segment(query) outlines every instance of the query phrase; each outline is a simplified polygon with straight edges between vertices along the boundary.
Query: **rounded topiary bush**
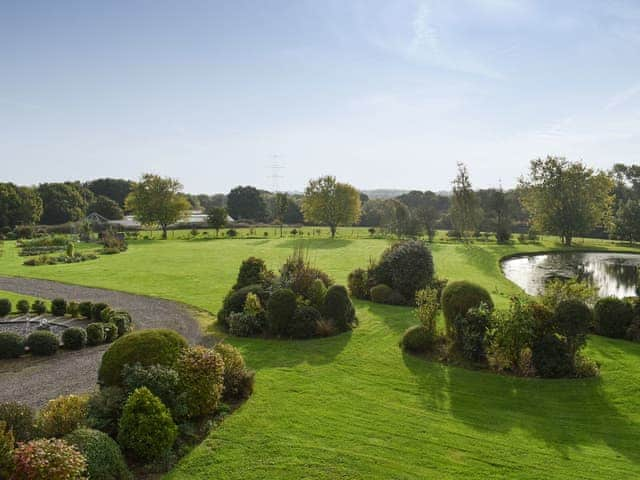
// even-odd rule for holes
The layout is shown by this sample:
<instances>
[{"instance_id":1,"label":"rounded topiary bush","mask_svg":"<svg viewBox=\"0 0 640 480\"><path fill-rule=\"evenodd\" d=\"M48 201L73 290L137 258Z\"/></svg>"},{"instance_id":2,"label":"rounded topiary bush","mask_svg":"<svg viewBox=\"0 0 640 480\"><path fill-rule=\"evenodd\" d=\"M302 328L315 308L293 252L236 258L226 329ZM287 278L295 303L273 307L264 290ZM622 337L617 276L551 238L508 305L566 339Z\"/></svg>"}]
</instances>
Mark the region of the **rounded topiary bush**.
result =
<instances>
[{"instance_id":1,"label":"rounded topiary bush","mask_svg":"<svg viewBox=\"0 0 640 480\"><path fill-rule=\"evenodd\" d=\"M63 316L66 314L67 310L67 303L65 299L59 298L57 298L51 301L51 313L55 316Z\"/></svg>"},{"instance_id":2,"label":"rounded topiary bush","mask_svg":"<svg viewBox=\"0 0 640 480\"><path fill-rule=\"evenodd\" d=\"M61 437L73 431L81 426L86 422L87 412L88 397L70 394L58 397L49 401L39 412L37 418L37 428L39 433L45 437Z\"/></svg>"},{"instance_id":3,"label":"rounded topiary bush","mask_svg":"<svg viewBox=\"0 0 640 480\"><path fill-rule=\"evenodd\" d=\"M78 327L72 327L64 330L62 334L62 342L65 349L77 350L82 349L86 345L87 341L87 333L85 329Z\"/></svg>"},{"instance_id":4,"label":"rounded topiary bush","mask_svg":"<svg viewBox=\"0 0 640 480\"><path fill-rule=\"evenodd\" d=\"M110 343L117 339L119 335L118 334L119 330L116 324L112 323L103 323L104 333L104 339L105 343Z\"/></svg>"},{"instance_id":5,"label":"rounded topiary bush","mask_svg":"<svg viewBox=\"0 0 640 480\"><path fill-rule=\"evenodd\" d=\"M441 303L448 334L453 335L455 328L454 321L459 315L464 316L470 308L476 308L484 303L492 311L494 304L488 291L484 288L471 282L463 281L450 282L442 293Z\"/></svg>"},{"instance_id":6,"label":"rounded topiary bush","mask_svg":"<svg viewBox=\"0 0 640 480\"><path fill-rule=\"evenodd\" d=\"M369 298L368 276L366 270L359 268L350 273L348 277L348 288L351 295L356 298L365 300Z\"/></svg>"},{"instance_id":7,"label":"rounded topiary bush","mask_svg":"<svg viewBox=\"0 0 640 480\"><path fill-rule=\"evenodd\" d=\"M404 349L411 352L419 353L423 353L428 351L432 348L434 340L433 336L425 326L421 325L416 325L408 328L404 333L400 345Z\"/></svg>"},{"instance_id":8,"label":"rounded topiary bush","mask_svg":"<svg viewBox=\"0 0 640 480\"><path fill-rule=\"evenodd\" d=\"M167 408L162 402L144 386L135 390L126 401L119 423L118 442L125 452L139 460L147 462L157 459L167 452L172 446L177 435L177 429Z\"/></svg>"},{"instance_id":9,"label":"rounded topiary bush","mask_svg":"<svg viewBox=\"0 0 640 480\"><path fill-rule=\"evenodd\" d=\"M579 348L583 346L586 341L586 336L593 322L593 316L591 311L587 305L583 302L578 300L566 300L561 302L557 305L552 321L557 333L565 337L573 358Z\"/></svg>"},{"instance_id":10,"label":"rounded topiary bush","mask_svg":"<svg viewBox=\"0 0 640 480\"><path fill-rule=\"evenodd\" d=\"M92 307L92 303L87 301L83 302L79 302L79 314L83 317L87 318L91 318Z\"/></svg>"},{"instance_id":11,"label":"rounded topiary bush","mask_svg":"<svg viewBox=\"0 0 640 480\"><path fill-rule=\"evenodd\" d=\"M17 334L10 332L0 332L0 359L16 358L24 354L25 341L23 337Z\"/></svg>"},{"instance_id":12,"label":"rounded topiary bush","mask_svg":"<svg viewBox=\"0 0 640 480\"><path fill-rule=\"evenodd\" d=\"M323 313L326 318L331 320L338 331L345 331L351 329L356 323L355 309L350 299L346 288L341 285L332 285L326 292Z\"/></svg>"},{"instance_id":13,"label":"rounded topiary bush","mask_svg":"<svg viewBox=\"0 0 640 480\"><path fill-rule=\"evenodd\" d=\"M44 314L46 311L46 304L41 300L35 300L32 305L31 308L32 311L37 314L40 315Z\"/></svg>"},{"instance_id":14,"label":"rounded topiary bush","mask_svg":"<svg viewBox=\"0 0 640 480\"><path fill-rule=\"evenodd\" d=\"M55 354L59 347L59 339L52 333L45 330L40 330L32 333L27 337L26 344L31 354L37 356L47 356Z\"/></svg>"},{"instance_id":15,"label":"rounded topiary bush","mask_svg":"<svg viewBox=\"0 0 640 480\"><path fill-rule=\"evenodd\" d=\"M321 319L321 313L315 307L309 306L300 306L295 312L289 331L290 336L297 339L304 339L313 337L316 333L318 323Z\"/></svg>"},{"instance_id":16,"label":"rounded topiary bush","mask_svg":"<svg viewBox=\"0 0 640 480\"><path fill-rule=\"evenodd\" d=\"M76 302L72 301L67 304L67 314L68 314L73 318L77 318L80 316L79 309L79 304Z\"/></svg>"},{"instance_id":17,"label":"rounded topiary bush","mask_svg":"<svg viewBox=\"0 0 640 480\"><path fill-rule=\"evenodd\" d=\"M370 298L372 302L385 304L389 302L394 292L392 288L387 285L383 284L378 284L370 289Z\"/></svg>"},{"instance_id":18,"label":"rounded topiary bush","mask_svg":"<svg viewBox=\"0 0 640 480\"><path fill-rule=\"evenodd\" d=\"M107 323L112 323L116 325L117 329L118 336L122 336L131 331L133 326L131 316L128 312L120 310L116 310L118 311L113 311Z\"/></svg>"},{"instance_id":19,"label":"rounded topiary bush","mask_svg":"<svg viewBox=\"0 0 640 480\"><path fill-rule=\"evenodd\" d=\"M4 317L10 314L12 310L12 305L10 300L5 298L1 299L0 300L0 317Z\"/></svg>"},{"instance_id":20,"label":"rounded topiary bush","mask_svg":"<svg viewBox=\"0 0 640 480\"><path fill-rule=\"evenodd\" d=\"M538 375L547 378L557 378L569 376L572 372L573 368L573 361L568 344L564 340L553 334L547 334L533 343L532 350L532 363Z\"/></svg>"},{"instance_id":21,"label":"rounded topiary bush","mask_svg":"<svg viewBox=\"0 0 640 480\"><path fill-rule=\"evenodd\" d=\"M28 300L22 299L18 301L16 305L16 309L19 313L24 315L25 314L29 313L30 307Z\"/></svg>"},{"instance_id":22,"label":"rounded topiary bush","mask_svg":"<svg viewBox=\"0 0 640 480\"><path fill-rule=\"evenodd\" d=\"M229 344L223 343L217 343L214 347L214 351L221 356L224 365L223 398L226 401L233 401L249 397L252 392L254 376L253 372L247 371L243 357L235 347Z\"/></svg>"},{"instance_id":23,"label":"rounded topiary bush","mask_svg":"<svg viewBox=\"0 0 640 480\"><path fill-rule=\"evenodd\" d=\"M218 321L224 328L228 328L227 317L232 313L239 313L243 312L246 298L249 293L253 293L257 295L262 305L266 305L269 295L261 285L250 285L234 291L233 290L225 297L222 308L218 314Z\"/></svg>"},{"instance_id":24,"label":"rounded topiary bush","mask_svg":"<svg viewBox=\"0 0 640 480\"><path fill-rule=\"evenodd\" d=\"M86 463L82 454L73 446L61 439L39 439L20 444L15 450L13 456L15 467L12 480L80 480L85 478Z\"/></svg>"},{"instance_id":25,"label":"rounded topiary bush","mask_svg":"<svg viewBox=\"0 0 640 480\"><path fill-rule=\"evenodd\" d=\"M324 283L319 277L313 281L309 290L309 300L312 306L313 306L319 310L323 308L325 295L326 297L327 288Z\"/></svg>"},{"instance_id":26,"label":"rounded topiary bush","mask_svg":"<svg viewBox=\"0 0 640 480\"><path fill-rule=\"evenodd\" d=\"M95 321L103 321L102 318L102 311L108 307L107 303L99 302L97 303L92 304L91 309L91 319Z\"/></svg>"},{"instance_id":27,"label":"rounded topiary bush","mask_svg":"<svg viewBox=\"0 0 640 480\"><path fill-rule=\"evenodd\" d=\"M179 388L182 393L180 399L187 418L196 418L214 413L219 405L219 401L222 395L224 380L224 366L222 357L213 350L200 346L185 348L177 360L175 369L178 373L179 381Z\"/></svg>"},{"instance_id":28,"label":"rounded topiary bush","mask_svg":"<svg viewBox=\"0 0 640 480\"><path fill-rule=\"evenodd\" d=\"M107 306L100 311L100 318L99 320L105 323L112 321L112 318L114 314L114 310Z\"/></svg>"},{"instance_id":29,"label":"rounded topiary bush","mask_svg":"<svg viewBox=\"0 0 640 480\"><path fill-rule=\"evenodd\" d=\"M75 446L85 458L87 465L87 471L88 477L92 480L128 480L132 477L127 467L122 454L118 445L109 435L98 430L86 428L79 428L64 437L64 440L71 445Z\"/></svg>"},{"instance_id":30,"label":"rounded topiary bush","mask_svg":"<svg viewBox=\"0 0 640 480\"><path fill-rule=\"evenodd\" d=\"M595 319L595 330L597 334L613 338L624 338L629 327L633 319L633 307L624 301L614 297L600 298L595 305L594 309Z\"/></svg>"},{"instance_id":31,"label":"rounded topiary bush","mask_svg":"<svg viewBox=\"0 0 640 480\"><path fill-rule=\"evenodd\" d=\"M289 289L281 289L274 292L271 296L268 302L266 311L268 328L271 333L277 335L289 335L291 326L297 305L295 293Z\"/></svg>"},{"instance_id":32,"label":"rounded topiary bush","mask_svg":"<svg viewBox=\"0 0 640 480\"><path fill-rule=\"evenodd\" d=\"M105 338L104 323L91 323L86 327L87 345L93 346L101 344L105 342Z\"/></svg>"},{"instance_id":33,"label":"rounded topiary bush","mask_svg":"<svg viewBox=\"0 0 640 480\"><path fill-rule=\"evenodd\" d=\"M236 283L233 288L235 290L251 285L258 285L263 283L268 270L267 269L264 260L256 257L249 257L243 261L240 267Z\"/></svg>"},{"instance_id":34,"label":"rounded topiary bush","mask_svg":"<svg viewBox=\"0 0 640 480\"><path fill-rule=\"evenodd\" d=\"M121 376L124 365L139 363L143 365L149 365L158 364L166 366L173 366L182 350L188 346L187 342L181 335L174 331L165 329L150 329L135 332L121 337L112 344L103 356L98 375L99 382L104 385L119 385L122 380Z\"/></svg>"}]
</instances>

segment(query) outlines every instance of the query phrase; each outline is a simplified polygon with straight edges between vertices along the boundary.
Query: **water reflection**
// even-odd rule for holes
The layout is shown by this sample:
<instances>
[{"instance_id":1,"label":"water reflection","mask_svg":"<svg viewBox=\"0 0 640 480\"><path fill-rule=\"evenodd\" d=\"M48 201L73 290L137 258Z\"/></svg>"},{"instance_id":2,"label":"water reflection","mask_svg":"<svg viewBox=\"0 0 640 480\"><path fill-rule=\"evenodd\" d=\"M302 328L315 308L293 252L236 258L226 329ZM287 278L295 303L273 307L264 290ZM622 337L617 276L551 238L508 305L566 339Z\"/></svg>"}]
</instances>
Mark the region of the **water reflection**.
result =
<instances>
[{"instance_id":1,"label":"water reflection","mask_svg":"<svg viewBox=\"0 0 640 480\"><path fill-rule=\"evenodd\" d=\"M635 295L635 287L638 280L638 270L640 266L640 255L632 254L590 252L586 253L573 253L559 252L554 253L512 258L502 262L502 268L506 277L525 290L528 294L535 295L542 293L545 283L552 278L577 278L588 282L598 287L600 296L614 296L620 298Z\"/></svg>"}]
</instances>

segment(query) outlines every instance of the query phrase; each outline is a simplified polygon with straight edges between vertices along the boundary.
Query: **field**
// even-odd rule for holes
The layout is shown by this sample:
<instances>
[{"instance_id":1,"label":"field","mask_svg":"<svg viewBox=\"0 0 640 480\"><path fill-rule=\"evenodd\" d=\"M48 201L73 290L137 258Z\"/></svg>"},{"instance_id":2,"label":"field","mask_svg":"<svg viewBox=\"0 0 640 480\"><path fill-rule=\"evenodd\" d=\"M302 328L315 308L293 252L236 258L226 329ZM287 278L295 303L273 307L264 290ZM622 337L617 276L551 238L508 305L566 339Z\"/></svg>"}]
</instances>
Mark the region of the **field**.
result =
<instances>
[{"instance_id":1,"label":"field","mask_svg":"<svg viewBox=\"0 0 640 480\"><path fill-rule=\"evenodd\" d=\"M197 478L252 479L318 479L509 478L528 479L551 478L610 479L640 477L640 404L640 345L597 337L590 337L587 354L601 363L601 377L582 380L543 380L516 378L443 366L403 354L397 345L403 331L415 322L410 309L357 302L360 325L354 332L327 339L292 342L234 338L227 340L240 348L250 367L257 371L255 395L185 458L167 477L172 480ZM23 267L12 242L5 242L4 254L0 259L0 274L37 277L171 298L215 313L234 279L241 260L251 255L265 258L272 269L277 267L300 241L272 239L134 241L127 252L80 264L36 267ZM492 294L499 308L519 289L502 277L498 264L499 257L512 253L557 248L550 241L541 245L498 245L437 243L432 246L438 275L452 280L467 279L484 285ZM304 241L310 259L342 284L353 267L364 266L387 246L387 240L337 238ZM625 249L606 242L585 241L584 247Z\"/></svg>"}]
</instances>

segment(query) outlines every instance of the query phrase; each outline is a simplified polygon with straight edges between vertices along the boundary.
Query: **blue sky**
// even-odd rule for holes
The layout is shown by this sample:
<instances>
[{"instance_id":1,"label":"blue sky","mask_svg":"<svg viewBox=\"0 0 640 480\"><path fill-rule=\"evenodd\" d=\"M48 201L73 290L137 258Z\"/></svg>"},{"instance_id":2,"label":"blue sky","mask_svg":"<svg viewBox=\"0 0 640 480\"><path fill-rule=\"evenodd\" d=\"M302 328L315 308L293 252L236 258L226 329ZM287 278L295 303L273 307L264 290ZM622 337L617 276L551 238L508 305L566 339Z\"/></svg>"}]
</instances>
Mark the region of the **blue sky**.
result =
<instances>
[{"instance_id":1,"label":"blue sky","mask_svg":"<svg viewBox=\"0 0 640 480\"><path fill-rule=\"evenodd\" d=\"M0 149L1 179L23 184L107 176L135 178L147 170L179 178L189 192L224 192L241 183L270 188L272 155L279 155L281 189L302 190L309 178L329 173L360 188L448 189L458 161L467 163L475 186L514 185L532 158L549 154L583 160L594 167L608 168L615 162L640 163L640 2L479 0L475 1L228 1L17 1L0 0Z\"/></svg>"}]
</instances>

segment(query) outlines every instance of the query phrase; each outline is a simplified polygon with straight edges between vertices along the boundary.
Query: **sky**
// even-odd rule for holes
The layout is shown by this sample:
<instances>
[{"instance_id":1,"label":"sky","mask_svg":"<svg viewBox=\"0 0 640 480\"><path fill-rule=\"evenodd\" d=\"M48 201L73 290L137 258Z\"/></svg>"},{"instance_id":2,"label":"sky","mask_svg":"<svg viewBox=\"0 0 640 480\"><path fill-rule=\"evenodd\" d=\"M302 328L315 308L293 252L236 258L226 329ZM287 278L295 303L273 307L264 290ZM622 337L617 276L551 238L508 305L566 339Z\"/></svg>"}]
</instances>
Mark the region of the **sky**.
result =
<instances>
[{"instance_id":1,"label":"sky","mask_svg":"<svg viewBox=\"0 0 640 480\"><path fill-rule=\"evenodd\" d=\"M227 192L236 185L254 185L260 188L301 191L309 179L328 173L361 189L379 188L449 190L459 161L468 165L474 187L513 186L534 158L553 154L582 161L595 168L608 169L615 163L640 163L640 1L543 1L478 0L434 1L319 0L195 1L191 0L65 1L0 0L0 180L24 184L104 177L136 178L149 171L179 179L191 193Z\"/></svg>"}]
</instances>

